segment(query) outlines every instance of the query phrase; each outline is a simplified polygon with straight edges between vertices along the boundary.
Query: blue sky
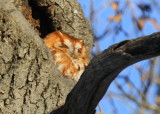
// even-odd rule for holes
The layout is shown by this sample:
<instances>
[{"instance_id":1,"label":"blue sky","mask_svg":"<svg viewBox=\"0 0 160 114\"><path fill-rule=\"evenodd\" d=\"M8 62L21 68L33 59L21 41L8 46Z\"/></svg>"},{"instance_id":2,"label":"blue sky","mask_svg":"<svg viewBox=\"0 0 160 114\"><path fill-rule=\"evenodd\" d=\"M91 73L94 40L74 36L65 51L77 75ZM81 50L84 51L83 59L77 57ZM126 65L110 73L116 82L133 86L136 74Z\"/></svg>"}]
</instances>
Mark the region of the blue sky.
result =
<instances>
[{"instance_id":1,"label":"blue sky","mask_svg":"<svg viewBox=\"0 0 160 114\"><path fill-rule=\"evenodd\" d=\"M103 50L108 48L109 46L113 44L124 40L130 38L134 38L138 37L142 35L147 35L157 31L152 24L148 23L145 23L145 27L143 31L141 32L134 31L134 25L130 24L132 23L131 15L131 10L125 10L121 25L127 33L129 33L128 37L127 38L124 34L120 33L116 36L112 35L114 34L108 35L102 40L99 41L100 51L104 51ZM112 100L115 102L110 101L107 96L110 91L112 92L119 93L119 91L115 85L114 81L110 86L107 93L106 94L101 101L100 104L104 112L104 114L111 114L112 108L114 104L117 109L117 110L116 114L134 114L136 113L137 105L136 106L133 102L129 102L123 98L119 98ZM107 25L111 26L115 26L116 22L115 24L108 24L106 20L111 16L115 14L115 13L111 7L107 3L107 7L102 10L104 11L101 12L95 17L97 21L94 22L96 23L92 26L95 28L94 32L98 37L103 32ZM130 80L134 83L137 88L141 88L141 83L139 75L139 71L138 73L136 69L135 71L135 65L131 65L133 66L130 66L120 73L120 75L125 75L129 76ZM89 11L90 1L92 0L78 0L82 7L85 14L86 18L89 18L90 10ZM138 4L142 2L149 3L152 1L150 0L132 0L134 9L134 13L135 11L137 17L141 15L140 9L136 8L135 4ZM131 90L131 88L128 88L128 87L122 79L119 78L115 80L117 81L124 86L128 93L129 92L130 92L136 96L136 94L137 94L135 90ZM95 10L99 10L106 0L94 0L95 5L94 6ZM156 88L153 86L151 86L150 91L149 97L148 98L149 102L154 102L154 95L155 95L153 91L156 91ZM145 70L149 69L148 62L149 61L143 61L137 64L141 65ZM154 18L154 17L158 15L159 16L157 12L153 10L151 15L150 16ZM120 7L123 7L125 0L120 0ZM157 20L159 24L159 22L160 20ZM137 99L139 99L138 96ZM151 113L149 112L148 112L149 114ZM114 0L109 0L112 1Z\"/></svg>"}]
</instances>

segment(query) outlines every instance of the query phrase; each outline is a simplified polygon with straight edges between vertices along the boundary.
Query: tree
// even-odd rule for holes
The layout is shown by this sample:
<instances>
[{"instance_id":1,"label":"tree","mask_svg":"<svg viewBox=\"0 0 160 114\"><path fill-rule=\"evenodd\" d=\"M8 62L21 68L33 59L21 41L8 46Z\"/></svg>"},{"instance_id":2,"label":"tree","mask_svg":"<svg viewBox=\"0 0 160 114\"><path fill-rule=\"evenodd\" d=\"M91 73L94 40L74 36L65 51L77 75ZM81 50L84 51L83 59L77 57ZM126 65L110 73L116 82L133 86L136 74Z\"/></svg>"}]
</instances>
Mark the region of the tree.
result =
<instances>
[{"instance_id":1,"label":"tree","mask_svg":"<svg viewBox=\"0 0 160 114\"><path fill-rule=\"evenodd\" d=\"M62 77L53 62L50 52L44 45L40 38L57 29L59 29L64 32L73 36L84 40L88 49L89 56L91 56L92 42L92 36L91 31L79 5L75 0L65 1L56 1L32 0L21 1L23 0L15 1L6 1L0 0L0 32L0 97L0 113L18 113L35 114L48 113L54 110L58 114L64 113L65 114L88 114L93 113L96 106L104 94L110 84L120 71L129 65L139 61L160 55L160 48L159 44L160 40L160 33L156 33L149 36L142 37L134 40L128 41L128 40L114 45L91 60L91 62L83 74L81 80L75 85L74 81ZM98 90L100 94L96 94ZM61 109L55 110L60 107ZM93 97L89 97L90 94ZM65 103L66 96L67 98Z\"/></svg>"}]
</instances>

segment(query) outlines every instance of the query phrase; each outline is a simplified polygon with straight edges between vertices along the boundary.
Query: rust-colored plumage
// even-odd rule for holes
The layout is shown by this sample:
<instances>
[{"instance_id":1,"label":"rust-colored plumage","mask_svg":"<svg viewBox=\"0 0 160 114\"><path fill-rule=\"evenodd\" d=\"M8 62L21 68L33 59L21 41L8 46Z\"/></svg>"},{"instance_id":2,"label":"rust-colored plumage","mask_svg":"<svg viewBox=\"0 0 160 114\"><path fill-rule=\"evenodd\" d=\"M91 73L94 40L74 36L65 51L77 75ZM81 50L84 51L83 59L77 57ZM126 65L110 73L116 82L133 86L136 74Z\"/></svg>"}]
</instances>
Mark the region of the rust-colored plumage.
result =
<instances>
[{"instance_id":1,"label":"rust-colored plumage","mask_svg":"<svg viewBox=\"0 0 160 114\"><path fill-rule=\"evenodd\" d=\"M72 79L76 81L78 81L81 75L85 69L86 66L88 65L89 61L87 54L87 51L83 41L75 38L68 35L64 34L57 30L57 31L54 32L47 35L44 39L45 44L50 50L52 55L55 62L55 63L62 74L64 76Z\"/></svg>"}]
</instances>

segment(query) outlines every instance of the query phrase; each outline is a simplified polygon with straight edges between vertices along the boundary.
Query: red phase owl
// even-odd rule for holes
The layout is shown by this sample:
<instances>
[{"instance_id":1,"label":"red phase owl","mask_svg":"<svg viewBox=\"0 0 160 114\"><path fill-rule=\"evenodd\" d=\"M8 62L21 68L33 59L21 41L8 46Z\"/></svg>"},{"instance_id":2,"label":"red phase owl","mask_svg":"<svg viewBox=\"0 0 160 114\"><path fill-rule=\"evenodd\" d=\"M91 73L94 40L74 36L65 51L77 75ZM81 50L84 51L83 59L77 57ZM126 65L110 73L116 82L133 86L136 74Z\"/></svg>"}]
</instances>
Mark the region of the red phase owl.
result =
<instances>
[{"instance_id":1,"label":"red phase owl","mask_svg":"<svg viewBox=\"0 0 160 114\"><path fill-rule=\"evenodd\" d=\"M72 79L76 81L78 81L81 75L85 69L89 62L89 57L88 59L86 47L84 44L83 40L80 40L65 34L64 34L57 30L57 31L54 32L49 34L44 38L44 42L46 46L50 49L52 55L55 62L55 63L62 74L64 76Z\"/></svg>"}]
</instances>

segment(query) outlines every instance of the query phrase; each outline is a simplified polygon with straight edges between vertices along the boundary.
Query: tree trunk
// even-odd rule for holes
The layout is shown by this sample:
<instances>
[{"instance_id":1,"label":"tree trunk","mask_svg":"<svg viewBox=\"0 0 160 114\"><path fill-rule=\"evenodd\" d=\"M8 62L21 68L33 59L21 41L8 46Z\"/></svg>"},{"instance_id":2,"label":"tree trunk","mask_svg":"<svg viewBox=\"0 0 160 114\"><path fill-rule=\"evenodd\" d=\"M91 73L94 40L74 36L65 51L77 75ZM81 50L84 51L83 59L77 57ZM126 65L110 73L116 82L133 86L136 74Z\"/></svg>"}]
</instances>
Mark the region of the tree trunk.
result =
<instances>
[{"instance_id":1,"label":"tree trunk","mask_svg":"<svg viewBox=\"0 0 160 114\"><path fill-rule=\"evenodd\" d=\"M84 40L88 50L88 54L90 55L92 47L92 36L90 28L88 23L84 16L80 6L76 0L64 1L58 0L54 0L47 2L49 0L14 0L0 0L0 114L22 114L20 113L28 114L47 114L52 111L63 105L65 101L67 95L76 83L69 79L63 78L55 66L48 48L44 46L43 40L39 37L44 37L49 33L59 29L63 32L80 39Z\"/></svg>"}]
</instances>

